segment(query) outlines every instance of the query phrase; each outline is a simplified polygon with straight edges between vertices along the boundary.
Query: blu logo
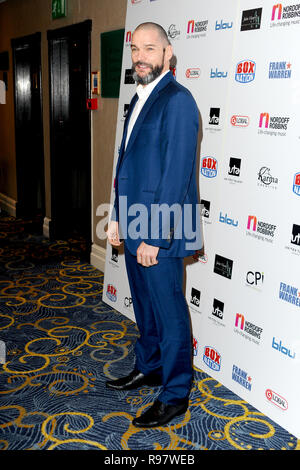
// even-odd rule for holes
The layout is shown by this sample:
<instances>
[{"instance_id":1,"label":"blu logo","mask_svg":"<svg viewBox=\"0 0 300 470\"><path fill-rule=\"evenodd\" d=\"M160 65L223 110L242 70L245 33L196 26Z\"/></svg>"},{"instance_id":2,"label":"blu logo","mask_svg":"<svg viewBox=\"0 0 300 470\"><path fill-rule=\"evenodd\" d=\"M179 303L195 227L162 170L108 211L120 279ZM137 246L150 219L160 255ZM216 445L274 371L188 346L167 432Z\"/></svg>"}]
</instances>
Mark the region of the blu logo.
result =
<instances>
[{"instance_id":1,"label":"blu logo","mask_svg":"<svg viewBox=\"0 0 300 470\"><path fill-rule=\"evenodd\" d=\"M231 29L233 25L232 21L231 23L222 22L224 21L222 19L220 23L217 22L219 21L216 21L215 30L218 30Z\"/></svg>"},{"instance_id":2,"label":"blu logo","mask_svg":"<svg viewBox=\"0 0 300 470\"><path fill-rule=\"evenodd\" d=\"M223 72L218 70L218 68L216 68L214 72L212 68L210 74L210 78L226 78L228 74L227 72Z\"/></svg>"},{"instance_id":3,"label":"blu logo","mask_svg":"<svg viewBox=\"0 0 300 470\"><path fill-rule=\"evenodd\" d=\"M272 348L291 358L295 358L295 353L292 354L290 350L291 349L289 349L282 345L282 343L281 339L279 343L276 342L275 337L273 337L272 344Z\"/></svg>"},{"instance_id":4,"label":"blu logo","mask_svg":"<svg viewBox=\"0 0 300 470\"><path fill-rule=\"evenodd\" d=\"M220 212L219 218L219 222L223 223L237 227L238 225L238 221L235 221L227 216L227 212L224 217L222 214L222 212Z\"/></svg>"}]
</instances>

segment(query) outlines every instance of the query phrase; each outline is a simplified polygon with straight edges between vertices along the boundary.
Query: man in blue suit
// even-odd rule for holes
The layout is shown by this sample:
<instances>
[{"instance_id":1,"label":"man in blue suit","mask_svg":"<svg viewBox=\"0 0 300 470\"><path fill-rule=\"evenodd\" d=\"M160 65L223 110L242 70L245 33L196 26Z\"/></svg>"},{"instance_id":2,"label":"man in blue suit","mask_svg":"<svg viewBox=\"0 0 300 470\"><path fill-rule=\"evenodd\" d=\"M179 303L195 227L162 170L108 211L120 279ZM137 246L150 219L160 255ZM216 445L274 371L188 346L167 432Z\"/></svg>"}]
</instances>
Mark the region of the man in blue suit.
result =
<instances>
[{"instance_id":1,"label":"man in blue suit","mask_svg":"<svg viewBox=\"0 0 300 470\"><path fill-rule=\"evenodd\" d=\"M115 202L112 217L107 230L108 241L114 246L119 246L124 238L125 260L136 320L140 335L135 346L136 362L134 370L127 376L107 383L108 387L117 390L126 390L143 386L162 385L162 390L158 398L146 412L132 421L136 427L154 427L164 425L187 410L193 374L192 369L192 335L188 307L182 290L183 258L202 248L200 207L197 186L196 171L199 113L191 93L177 82L170 71L170 61L174 53L165 30L155 23L143 23L137 27L132 36L131 50L133 66L133 76L138 85L137 91L130 104L126 118L116 171L115 186Z\"/></svg>"}]
</instances>

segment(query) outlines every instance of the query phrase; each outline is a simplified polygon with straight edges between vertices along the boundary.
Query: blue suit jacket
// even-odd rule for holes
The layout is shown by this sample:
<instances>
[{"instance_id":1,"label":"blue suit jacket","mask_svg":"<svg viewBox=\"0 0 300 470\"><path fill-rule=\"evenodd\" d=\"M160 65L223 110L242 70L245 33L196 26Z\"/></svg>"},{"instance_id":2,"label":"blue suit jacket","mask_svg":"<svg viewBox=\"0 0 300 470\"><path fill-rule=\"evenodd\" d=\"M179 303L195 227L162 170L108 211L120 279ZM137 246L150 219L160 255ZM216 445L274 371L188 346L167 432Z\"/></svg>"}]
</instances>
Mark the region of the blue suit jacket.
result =
<instances>
[{"instance_id":1,"label":"blue suit jacket","mask_svg":"<svg viewBox=\"0 0 300 470\"><path fill-rule=\"evenodd\" d=\"M202 247L201 218L196 178L196 160L199 122L199 112L194 99L189 91L175 80L171 73L167 73L158 83L148 98L142 109L134 126L125 151L124 152L128 123L134 106L138 98L136 93L132 100L126 118L116 171L115 186L115 201L112 219L119 221L120 238L124 238L127 247L134 256L141 241L160 248L158 256L186 257Z\"/></svg>"}]
</instances>

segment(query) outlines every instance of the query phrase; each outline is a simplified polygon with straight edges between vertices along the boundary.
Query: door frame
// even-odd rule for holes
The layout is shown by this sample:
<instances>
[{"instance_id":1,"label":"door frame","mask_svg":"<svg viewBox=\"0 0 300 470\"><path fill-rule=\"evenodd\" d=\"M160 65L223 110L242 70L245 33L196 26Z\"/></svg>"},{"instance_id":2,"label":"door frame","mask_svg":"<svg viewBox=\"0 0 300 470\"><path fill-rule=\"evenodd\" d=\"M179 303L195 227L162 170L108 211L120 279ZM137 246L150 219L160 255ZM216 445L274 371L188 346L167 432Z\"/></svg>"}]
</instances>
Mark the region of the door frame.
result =
<instances>
[{"instance_id":1,"label":"door frame","mask_svg":"<svg viewBox=\"0 0 300 470\"><path fill-rule=\"evenodd\" d=\"M53 80L51 62L51 51L52 49L51 40L62 38L68 38L71 33L81 32L87 34L88 50L86 69L87 82L86 87L87 98L91 97L91 42L92 20L89 19L79 23L47 31L48 51L49 88L49 109L50 141L50 175L51 209L51 219L49 219L49 238L54 238L56 231L55 208L55 192L54 169L56 162L55 163L54 146L54 135L53 130L54 126L53 111L52 88ZM90 164L90 188L91 192L90 197L90 224L90 242L92 239L92 206L92 163L91 159L92 155L92 149L91 118L91 113L89 113L88 125L89 129L89 138L87 151L89 156Z\"/></svg>"},{"instance_id":2,"label":"door frame","mask_svg":"<svg viewBox=\"0 0 300 470\"><path fill-rule=\"evenodd\" d=\"M37 68L38 76L39 91L40 107L40 124L42 160L41 170L42 188L41 194L42 202L42 215L44 216L46 211L45 204L45 172L44 149L44 140L43 117L42 80L42 68L41 45L41 32L37 32L32 34L16 38L11 39L12 54L13 62L13 79L14 101L15 143L16 165L17 194L16 211L16 217L22 216L22 205L19 201L19 195L23 193L20 187L22 182L20 176L20 168L18 164L20 157L18 149L17 138L17 89L16 85L17 77L17 71L15 51L18 47L34 45L38 53L38 70Z\"/></svg>"}]
</instances>

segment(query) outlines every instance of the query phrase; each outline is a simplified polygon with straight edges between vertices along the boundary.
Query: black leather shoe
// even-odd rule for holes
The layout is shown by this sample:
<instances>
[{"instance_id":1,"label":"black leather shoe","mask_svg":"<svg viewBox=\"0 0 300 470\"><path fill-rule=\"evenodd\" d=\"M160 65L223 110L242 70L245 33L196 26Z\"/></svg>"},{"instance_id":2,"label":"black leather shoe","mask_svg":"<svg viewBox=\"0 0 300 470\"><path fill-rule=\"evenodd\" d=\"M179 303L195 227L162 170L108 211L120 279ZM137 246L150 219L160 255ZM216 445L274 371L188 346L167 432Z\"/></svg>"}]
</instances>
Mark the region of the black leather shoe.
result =
<instances>
[{"instance_id":1,"label":"black leather shoe","mask_svg":"<svg viewBox=\"0 0 300 470\"><path fill-rule=\"evenodd\" d=\"M143 386L158 386L162 384L161 379L158 375L153 373L145 375L137 370L133 370L128 376L115 380L106 382L106 387L116 390L129 390L137 388Z\"/></svg>"},{"instance_id":2,"label":"black leather shoe","mask_svg":"<svg viewBox=\"0 0 300 470\"><path fill-rule=\"evenodd\" d=\"M175 417L185 413L188 408L188 400L185 400L182 404L172 405L164 404L157 399L152 406L141 416L133 419L132 424L137 427L146 428L157 427L162 426L168 423Z\"/></svg>"}]
</instances>

